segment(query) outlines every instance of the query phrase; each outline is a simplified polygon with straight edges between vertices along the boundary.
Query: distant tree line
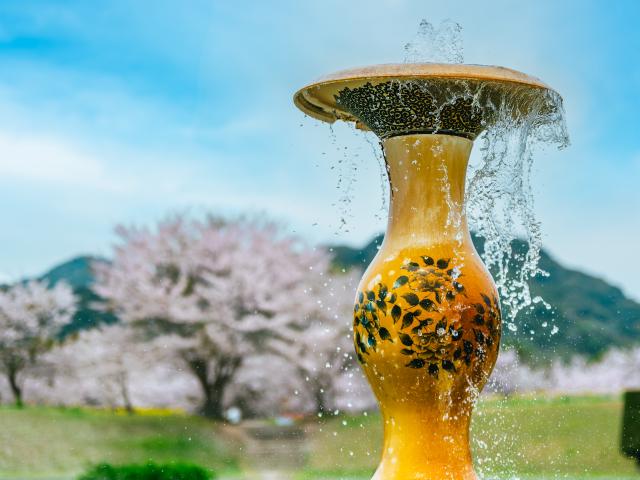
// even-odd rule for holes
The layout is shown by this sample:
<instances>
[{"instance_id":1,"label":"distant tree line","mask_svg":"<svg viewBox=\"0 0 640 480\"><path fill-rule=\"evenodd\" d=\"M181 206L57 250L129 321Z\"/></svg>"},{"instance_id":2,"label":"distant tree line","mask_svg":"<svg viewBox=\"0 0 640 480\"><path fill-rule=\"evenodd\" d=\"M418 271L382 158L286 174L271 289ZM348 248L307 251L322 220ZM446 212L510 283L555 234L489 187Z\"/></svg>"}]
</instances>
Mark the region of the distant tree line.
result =
<instances>
[{"instance_id":1,"label":"distant tree line","mask_svg":"<svg viewBox=\"0 0 640 480\"><path fill-rule=\"evenodd\" d=\"M375 402L354 360L350 330L355 288L363 266L376 251L374 243L359 256L346 248L328 249L311 246L269 221L254 218L226 219L211 216L200 220L179 214L150 227L117 227L118 240L109 262L95 262L91 297L80 299L66 283L31 280L0 289L0 397L5 402L10 399L20 406L26 401L54 404L80 404L119 407L132 411L141 404L187 408L214 419L229 417L230 408L248 417L282 414L328 414L344 408L355 410L375 407ZM609 392L640 385L640 349L611 350L597 364L576 356L564 362L548 355L546 367L523 362L523 353L517 348L502 353L487 390L507 394L520 391L583 392ZM89 309L97 310L110 322L75 331L68 326L76 313ZM537 325L530 319L523 320L524 343ZM544 316L537 323L548 321Z\"/></svg>"},{"instance_id":2,"label":"distant tree line","mask_svg":"<svg viewBox=\"0 0 640 480\"><path fill-rule=\"evenodd\" d=\"M34 281L9 288L0 298L0 352L3 368L17 403L22 404L22 384L30 372L35 373L41 354L48 352L49 365L57 364L60 370L75 371L80 385L84 374L102 378L105 396L116 397L128 410L133 408L130 392L131 372L163 363L196 380L202 399L197 411L216 420L224 417L232 385L237 387L239 372L253 365L264 379L287 374L280 368L284 362L295 377L289 381L284 394L290 397L293 387L306 389L313 405L304 408L322 412L334 408L334 382L354 365L349 330L355 285L353 275L332 273L330 256L326 251L306 245L298 238L285 234L277 224L255 219L227 220L215 217L198 220L179 215L160 222L154 229L117 227L118 242L111 262L95 264L97 282L92 288L100 299L93 307L112 314L119 322L83 331L60 340L57 335L75 312L75 300L68 286L61 282L51 289L43 282ZM239 389L249 395L239 402L251 408L253 389L250 383Z\"/></svg>"}]
</instances>

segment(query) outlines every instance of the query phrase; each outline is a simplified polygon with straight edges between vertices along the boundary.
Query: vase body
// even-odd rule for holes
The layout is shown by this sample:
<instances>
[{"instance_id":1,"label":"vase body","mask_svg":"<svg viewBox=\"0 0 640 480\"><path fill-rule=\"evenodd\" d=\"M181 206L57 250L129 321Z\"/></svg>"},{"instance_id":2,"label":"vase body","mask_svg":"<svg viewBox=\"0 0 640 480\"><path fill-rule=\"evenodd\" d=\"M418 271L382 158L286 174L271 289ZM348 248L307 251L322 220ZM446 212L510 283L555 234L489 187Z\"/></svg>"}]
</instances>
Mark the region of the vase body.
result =
<instances>
[{"instance_id":1,"label":"vase body","mask_svg":"<svg viewBox=\"0 0 640 480\"><path fill-rule=\"evenodd\" d=\"M500 335L500 308L495 285L474 248L467 225L464 207L465 175L473 141L459 136L434 134L411 134L387 138L383 144L391 188L391 195L388 228L379 252L366 271L358 288L354 313L354 341L358 358L379 403L384 422L384 443L381 461L373 480L474 479L469 443L469 428L473 406L497 359Z\"/></svg>"},{"instance_id":2,"label":"vase body","mask_svg":"<svg viewBox=\"0 0 640 480\"><path fill-rule=\"evenodd\" d=\"M458 64L408 63L369 66L332 73L296 91L293 102L305 113L324 122L345 121L372 132L382 140L391 186L389 223L383 244L359 284L354 311L354 342L358 358L380 404L385 429L382 458L373 480L456 479L475 479L469 446L469 427L473 406L497 359L501 317L496 287L474 248L467 226L464 207L465 174L473 139L489 128L513 125L527 138L539 132L549 135L548 126L559 127L558 141L565 143L561 97L543 82L524 73L502 67Z\"/></svg>"}]
</instances>

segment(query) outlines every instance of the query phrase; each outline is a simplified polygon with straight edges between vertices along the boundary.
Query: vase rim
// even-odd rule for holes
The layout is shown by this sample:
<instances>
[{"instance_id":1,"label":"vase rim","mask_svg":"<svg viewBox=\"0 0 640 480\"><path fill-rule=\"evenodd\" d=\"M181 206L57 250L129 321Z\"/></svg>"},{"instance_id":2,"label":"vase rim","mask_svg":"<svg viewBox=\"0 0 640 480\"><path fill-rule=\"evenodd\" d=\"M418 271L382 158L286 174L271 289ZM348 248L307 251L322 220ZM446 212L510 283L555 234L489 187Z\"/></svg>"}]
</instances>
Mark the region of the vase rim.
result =
<instances>
[{"instance_id":1,"label":"vase rim","mask_svg":"<svg viewBox=\"0 0 640 480\"><path fill-rule=\"evenodd\" d=\"M401 64L381 64L342 70L322 77L298 90L293 97L295 105L306 114L316 119L330 123L340 120L355 122L358 128L369 130L367 126L362 124L354 115L338 105L336 99L337 93L346 88L357 88L367 84L377 84L394 81L429 80L433 81L466 80L486 83L488 87L492 85L500 89L509 85L555 92L551 87L536 77L505 67L468 64L416 63L403 63Z\"/></svg>"}]
</instances>

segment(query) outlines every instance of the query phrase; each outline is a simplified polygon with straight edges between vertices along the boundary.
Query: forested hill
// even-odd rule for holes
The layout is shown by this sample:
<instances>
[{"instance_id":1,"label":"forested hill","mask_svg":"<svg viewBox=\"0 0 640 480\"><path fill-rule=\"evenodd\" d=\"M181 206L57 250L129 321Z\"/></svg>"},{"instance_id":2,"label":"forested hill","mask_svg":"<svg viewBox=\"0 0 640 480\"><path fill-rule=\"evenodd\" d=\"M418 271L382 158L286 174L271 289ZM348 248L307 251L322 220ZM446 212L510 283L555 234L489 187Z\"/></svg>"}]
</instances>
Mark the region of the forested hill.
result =
<instances>
[{"instance_id":1,"label":"forested hill","mask_svg":"<svg viewBox=\"0 0 640 480\"><path fill-rule=\"evenodd\" d=\"M53 285L60 281L64 281L72 287L78 300L78 309L69 325L63 327L62 336L103 323L112 323L118 320L112 315L95 309L95 304L100 298L93 292L94 274L92 265L97 262L106 262L106 260L97 257L85 256L78 256L53 268L39 278Z\"/></svg>"},{"instance_id":2,"label":"forested hill","mask_svg":"<svg viewBox=\"0 0 640 480\"><path fill-rule=\"evenodd\" d=\"M539 304L531 311L520 312L516 318L517 332L505 328L503 332L503 345L515 346L525 358L533 359L558 355L565 357L580 353L593 359L611 347L624 347L640 344L640 304L626 297L621 290L596 277L563 267L543 250L540 264L541 268L549 273L549 277L537 277L531 281L532 295L544 298L552 307L551 312ZM333 253L335 265L342 268L358 267L364 269L374 257L382 240L381 234L361 249L344 246L335 246L328 249ZM478 251L482 252L482 239L473 237ZM515 250L526 248L523 242L516 242L513 246ZM558 329L557 334L550 334L554 324ZM548 322L546 328L541 327L544 322Z\"/></svg>"}]
</instances>

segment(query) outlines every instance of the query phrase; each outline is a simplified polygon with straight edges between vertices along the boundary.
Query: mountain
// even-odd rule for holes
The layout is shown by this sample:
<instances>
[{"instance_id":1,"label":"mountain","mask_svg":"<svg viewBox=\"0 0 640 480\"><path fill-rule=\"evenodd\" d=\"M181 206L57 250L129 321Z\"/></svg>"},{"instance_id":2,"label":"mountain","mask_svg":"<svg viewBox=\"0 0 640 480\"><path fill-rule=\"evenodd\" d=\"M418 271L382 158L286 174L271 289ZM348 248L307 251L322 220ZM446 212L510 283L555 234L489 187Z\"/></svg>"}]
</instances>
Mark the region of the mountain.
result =
<instances>
[{"instance_id":1,"label":"mountain","mask_svg":"<svg viewBox=\"0 0 640 480\"><path fill-rule=\"evenodd\" d=\"M107 261L98 257L88 256L78 256L53 268L39 278L39 280L49 282L50 285L53 286L60 281L64 281L73 288L79 288L90 287L94 282L94 274L92 266L95 263L104 263Z\"/></svg>"},{"instance_id":2,"label":"mountain","mask_svg":"<svg viewBox=\"0 0 640 480\"><path fill-rule=\"evenodd\" d=\"M536 304L531 310L521 311L516 318L517 331L503 328L503 345L515 347L523 357L532 361L555 356L567 357L578 354L595 359L611 347L627 347L640 344L640 304L626 297L621 290L596 277L563 266L542 249L540 263L541 269L549 273L549 277L535 276L530 285L532 296L540 296L553 307L549 311L543 304ZM333 246L328 249L334 256L334 264L337 268L366 267L376 254L384 236L379 235L361 249L344 246ZM516 240L512 246L515 251L525 251L526 243ZM482 253L483 243L481 238L474 236L474 242L478 251ZM555 325L557 333L551 333Z\"/></svg>"},{"instance_id":3,"label":"mountain","mask_svg":"<svg viewBox=\"0 0 640 480\"><path fill-rule=\"evenodd\" d=\"M99 257L85 256L80 256L58 265L40 277L39 280L48 282L52 286L61 281L65 281L73 290L78 300L78 309L74 315L71 322L62 329L61 336L67 336L77 331L104 323L113 323L118 319L111 314L99 311L94 306L101 298L93 292L92 287L95 280L93 265L97 263L104 263L108 261Z\"/></svg>"}]
</instances>

